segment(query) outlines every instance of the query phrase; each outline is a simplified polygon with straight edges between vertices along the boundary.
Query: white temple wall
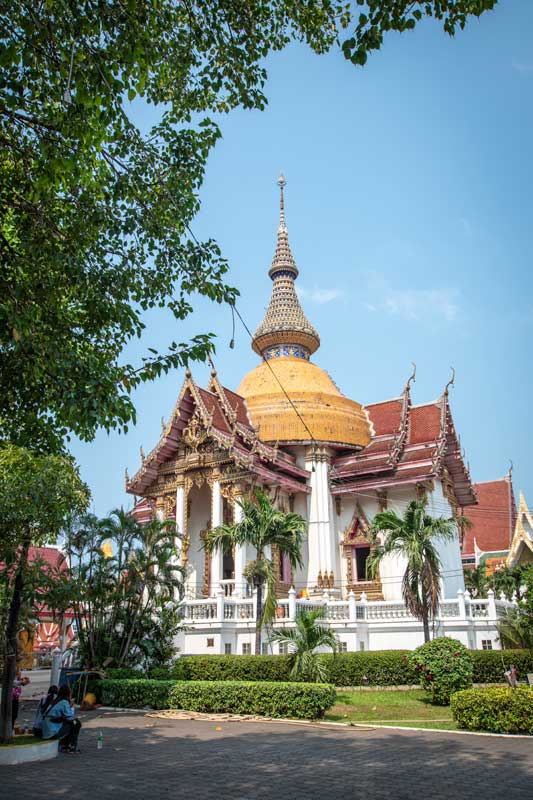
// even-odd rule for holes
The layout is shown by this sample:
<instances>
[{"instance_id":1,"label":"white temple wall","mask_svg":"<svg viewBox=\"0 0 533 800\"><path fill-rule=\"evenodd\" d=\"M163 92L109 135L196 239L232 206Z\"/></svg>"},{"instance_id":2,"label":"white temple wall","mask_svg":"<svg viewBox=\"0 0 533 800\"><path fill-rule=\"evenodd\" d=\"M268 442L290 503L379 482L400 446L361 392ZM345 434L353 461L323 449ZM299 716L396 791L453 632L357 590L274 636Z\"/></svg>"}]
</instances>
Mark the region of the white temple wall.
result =
<instances>
[{"instance_id":1,"label":"white temple wall","mask_svg":"<svg viewBox=\"0 0 533 800\"><path fill-rule=\"evenodd\" d=\"M303 566L294 570L294 588L299 595L305 587L306 588L308 584L309 545L308 536L308 529L305 535L301 553L302 555ZM301 493L294 495L294 512L300 514L304 519L308 520L308 495Z\"/></svg>"},{"instance_id":2,"label":"white temple wall","mask_svg":"<svg viewBox=\"0 0 533 800\"><path fill-rule=\"evenodd\" d=\"M442 598L454 598L459 590L465 591L463 566L462 565L459 531L451 541L446 542L438 541L438 550L442 565L443 585ZM428 502L427 511L433 517L441 517L448 518L453 516L453 509L444 494L441 481L436 481L434 491L428 495Z\"/></svg>"},{"instance_id":3,"label":"white temple wall","mask_svg":"<svg viewBox=\"0 0 533 800\"><path fill-rule=\"evenodd\" d=\"M186 582L186 593L190 595L200 597L202 593L204 572L204 552L200 535L201 531L207 529L211 516L211 493L208 485L204 485L199 489L195 486L190 490L188 500L190 506L187 525L187 531L190 538L187 567Z\"/></svg>"}]
</instances>

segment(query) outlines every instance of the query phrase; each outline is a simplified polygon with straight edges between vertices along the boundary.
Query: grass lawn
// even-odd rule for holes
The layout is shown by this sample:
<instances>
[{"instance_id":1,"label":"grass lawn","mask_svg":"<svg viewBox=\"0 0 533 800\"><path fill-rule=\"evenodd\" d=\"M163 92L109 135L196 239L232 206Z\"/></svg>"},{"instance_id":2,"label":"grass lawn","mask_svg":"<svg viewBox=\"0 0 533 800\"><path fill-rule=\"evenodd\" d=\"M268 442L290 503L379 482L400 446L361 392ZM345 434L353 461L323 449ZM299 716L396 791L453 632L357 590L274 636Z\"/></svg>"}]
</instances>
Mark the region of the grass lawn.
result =
<instances>
[{"instance_id":1,"label":"grass lawn","mask_svg":"<svg viewBox=\"0 0 533 800\"><path fill-rule=\"evenodd\" d=\"M448 730L457 730L457 726L452 716L450 706L432 706L427 695L422 689L406 690L390 690L362 691L355 689L350 691L337 692L337 701L334 707L325 715L325 719L342 722L370 723L374 725L389 725L410 727L433 728Z\"/></svg>"},{"instance_id":2,"label":"grass lawn","mask_svg":"<svg viewBox=\"0 0 533 800\"><path fill-rule=\"evenodd\" d=\"M38 744L42 744L51 741L49 740L44 740L41 738L34 737L33 735L15 735L14 740L11 744L6 746L21 746ZM1 748L7 745L0 745Z\"/></svg>"}]
</instances>

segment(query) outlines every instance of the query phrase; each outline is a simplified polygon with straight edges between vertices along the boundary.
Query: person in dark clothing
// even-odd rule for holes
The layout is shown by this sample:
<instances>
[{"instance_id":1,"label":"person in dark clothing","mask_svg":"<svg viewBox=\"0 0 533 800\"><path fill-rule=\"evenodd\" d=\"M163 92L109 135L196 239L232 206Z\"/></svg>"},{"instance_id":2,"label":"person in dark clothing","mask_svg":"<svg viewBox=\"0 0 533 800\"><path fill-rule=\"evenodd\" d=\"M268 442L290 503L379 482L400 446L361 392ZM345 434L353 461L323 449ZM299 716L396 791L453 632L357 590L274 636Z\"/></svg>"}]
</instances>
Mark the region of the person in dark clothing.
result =
<instances>
[{"instance_id":1,"label":"person in dark clothing","mask_svg":"<svg viewBox=\"0 0 533 800\"><path fill-rule=\"evenodd\" d=\"M81 723L74 718L74 705L69 687L66 685L60 688L56 697L44 716L42 729L44 739L59 739L59 748L61 752L65 752L74 753L79 752L77 745Z\"/></svg>"},{"instance_id":2,"label":"person in dark clothing","mask_svg":"<svg viewBox=\"0 0 533 800\"><path fill-rule=\"evenodd\" d=\"M58 687L54 685L49 687L47 695L39 701L33 724L33 735L39 738L42 738L43 732L42 730L44 717L54 701L58 691Z\"/></svg>"}]
</instances>

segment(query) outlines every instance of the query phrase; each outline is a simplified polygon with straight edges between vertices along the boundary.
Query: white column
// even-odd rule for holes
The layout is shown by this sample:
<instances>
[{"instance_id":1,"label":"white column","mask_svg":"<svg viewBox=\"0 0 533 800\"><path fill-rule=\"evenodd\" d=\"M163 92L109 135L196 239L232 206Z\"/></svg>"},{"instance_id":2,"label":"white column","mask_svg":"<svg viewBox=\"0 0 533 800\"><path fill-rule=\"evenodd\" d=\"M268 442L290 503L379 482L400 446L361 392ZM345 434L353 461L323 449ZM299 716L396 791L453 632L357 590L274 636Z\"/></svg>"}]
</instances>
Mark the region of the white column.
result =
<instances>
[{"instance_id":1,"label":"white column","mask_svg":"<svg viewBox=\"0 0 533 800\"><path fill-rule=\"evenodd\" d=\"M349 623L355 624L357 620L356 603L356 598L355 594L352 589L348 595L349 619Z\"/></svg>"},{"instance_id":2,"label":"white column","mask_svg":"<svg viewBox=\"0 0 533 800\"><path fill-rule=\"evenodd\" d=\"M318 465L315 461L313 451L309 448L306 458L305 467L310 473L310 484L311 492L309 498L308 525L308 566L307 583L308 589L313 589L316 585L318 573L322 569L321 564L320 541L320 520L318 504L319 484L319 478L317 469Z\"/></svg>"},{"instance_id":3,"label":"white column","mask_svg":"<svg viewBox=\"0 0 533 800\"><path fill-rule=\"evenodd\" d=\"M219 587L219 583L222 579L223 575L223 553L221 549L217 549L212 554L211 558L210 581L210 596L215 596ZM223 521L223 500L220 489L220 481L214 480L212 487L212 503L211 526L213 529L219 527Z\"/></svg>"},{"instance_id":4,"label":"white column","mask_svg":"<svg viewBox=\"0 0 533 800\"><path fill-rule=\"evenodd\" d=\"M175 546L178 553L178 564L181 560L181 553L183 538L185 535L186 510L185 501L185 489L184 485L178 485L176 491L176 531Z\"/></svg>"},{"instance_id":5,"label":"white column","mask_svg":"<svg viewBox=\"0 0 533 800\"><path fill-rule=\"evenodd\" d=\"M235 592L236 596L241 597L245 596L246 582L243 574L246 564L246 545L236 545L235 549L234 558L235 588ZM240 505L241 497L237 496L234 500L234 523L236 524L242 521L243 515L243 511Z\"/></svg>"}]
</instances>

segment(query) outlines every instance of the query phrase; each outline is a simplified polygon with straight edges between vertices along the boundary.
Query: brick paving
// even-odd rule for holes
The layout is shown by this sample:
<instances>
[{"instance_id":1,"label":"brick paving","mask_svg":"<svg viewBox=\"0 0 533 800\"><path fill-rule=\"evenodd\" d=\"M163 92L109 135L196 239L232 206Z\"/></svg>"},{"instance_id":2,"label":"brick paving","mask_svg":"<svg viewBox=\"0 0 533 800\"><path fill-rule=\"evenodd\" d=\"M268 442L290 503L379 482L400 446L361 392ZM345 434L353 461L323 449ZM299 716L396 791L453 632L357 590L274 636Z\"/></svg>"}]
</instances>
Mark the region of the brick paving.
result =
<instances>
[{"instance_id":1,"label":"brick paving","mask_svg":"<svg viewBox=\"0 0 533 800\"><path fill-rule=\"evenodd\" d=\"M67 798L78 800L167 800L177 798L187 800L267 800L343 800L347 798L414 800L531 800L533 796L533 740L355 728L338 729L297 726L275 723L193 721L156 719L141 714L105 712L86 716L80 739L81 756L62 755L46 763L0 768L0 794L9 800ZM103 750L97 750L97 735L101 729L104 739Z\"/></svg>"}]
</instances>

